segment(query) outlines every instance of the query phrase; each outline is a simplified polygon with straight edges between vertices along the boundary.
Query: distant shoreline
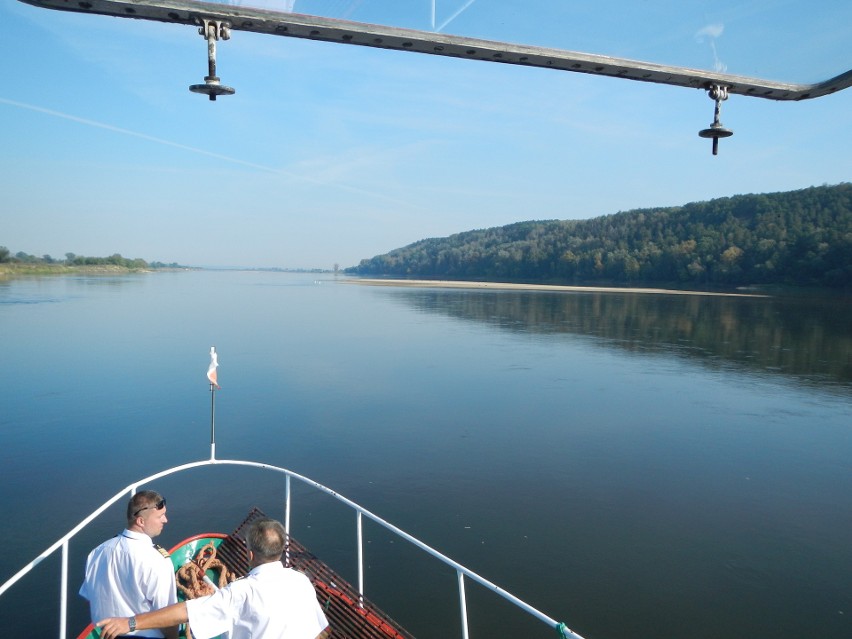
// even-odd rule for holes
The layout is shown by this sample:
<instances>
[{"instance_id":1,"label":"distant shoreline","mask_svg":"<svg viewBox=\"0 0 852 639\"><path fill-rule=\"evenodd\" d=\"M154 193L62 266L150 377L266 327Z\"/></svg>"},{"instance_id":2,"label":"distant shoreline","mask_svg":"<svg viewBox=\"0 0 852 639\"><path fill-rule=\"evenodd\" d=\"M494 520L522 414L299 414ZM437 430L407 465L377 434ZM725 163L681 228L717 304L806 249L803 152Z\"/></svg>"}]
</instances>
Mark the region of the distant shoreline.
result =
<instances>
[{"instance_id":1,"label":"distant shoreline","mask_svg":"<svg viewBox=\"0 0 852 639\"><path fill-rule=\"evenodd\" d=\"M0 278L9 278L23 276L51 276L80 274L85 275L116 275L174 271L195 270L188 267L161 267L131 268L124 266L107 264L101 265L81 265L47 264L1 263L0 268Z\"/></svg>"},{"instance_id":2,"label":"distant shoreline","mask_svg":"<svg viewBox=\"0 0 852 639\"><path fill-rule=\"evenodd\" d=\"M29 275L45 275L86 274L110 274L140 272L140 269L130 269L126 267L115 265L81 265L49 264L7 263L2 263L0 267L0 275L6 276Z\"/></svg>"},{"instance_id":3,"label":"distant shoreline","mask_svg":"<svg viewBox=\"0 0 852 639\"><path fill-rule=\"evenodd\" d=\"M431 280L387 279L372 279L355 278L345 280L346 282L374 286L391 286L431 288L479 289L566 292L589 292L653 294L709 296L728 297L769 297L769 295L757 293L733 293L655 288L618 287L553 285L495 282Z\"/></svg>"}]
</instances>

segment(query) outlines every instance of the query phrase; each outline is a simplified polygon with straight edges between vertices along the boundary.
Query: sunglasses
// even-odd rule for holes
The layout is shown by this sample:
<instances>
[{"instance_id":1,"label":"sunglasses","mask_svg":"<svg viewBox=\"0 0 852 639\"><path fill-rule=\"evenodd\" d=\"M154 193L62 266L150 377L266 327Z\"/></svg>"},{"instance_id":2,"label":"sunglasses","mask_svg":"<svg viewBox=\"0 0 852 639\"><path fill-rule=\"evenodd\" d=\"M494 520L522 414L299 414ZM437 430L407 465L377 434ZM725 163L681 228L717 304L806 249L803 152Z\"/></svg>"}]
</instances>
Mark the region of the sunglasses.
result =
<instances>
[{"instance_id":1,"label":"sunglasses","mask_svg":"<svg viewBox=\"0 0 852 639\"><path fill-rule=\"evenodd\" d=\"M138 516L140 512L144 511L144 510L153 508L157 510L163 509L166 505L166 500L167 499L163 498L155 504L143 507L133 513L132 517L134 518Z\"/></svg>"}]
</instances>

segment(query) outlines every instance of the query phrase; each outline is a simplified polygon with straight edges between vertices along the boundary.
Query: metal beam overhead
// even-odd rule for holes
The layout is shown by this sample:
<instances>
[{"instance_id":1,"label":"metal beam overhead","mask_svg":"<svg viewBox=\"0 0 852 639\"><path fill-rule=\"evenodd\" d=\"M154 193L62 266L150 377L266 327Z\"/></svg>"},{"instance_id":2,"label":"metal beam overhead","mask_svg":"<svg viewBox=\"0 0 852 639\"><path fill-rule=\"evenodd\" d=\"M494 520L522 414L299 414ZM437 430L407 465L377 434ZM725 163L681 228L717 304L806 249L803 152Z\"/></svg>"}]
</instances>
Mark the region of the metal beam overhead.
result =
<instances>
[{"instance_id":1,"label":"metal beam overhead","mask_svg":"<svg viewBox=\"0 0 852 639\"><path fill-rule=\"evenodd\" d=\"M804 100L825 96L852 86L852 69L835 77L812 84L795 84L571 51L493 41L335 19L189 0L19 0L33 6L68 11L200 26L206 20L224 23L232 30L428 54L589 74L705 90L722 87L727 93L776 100Z\"/></svg>"}]
</instances>

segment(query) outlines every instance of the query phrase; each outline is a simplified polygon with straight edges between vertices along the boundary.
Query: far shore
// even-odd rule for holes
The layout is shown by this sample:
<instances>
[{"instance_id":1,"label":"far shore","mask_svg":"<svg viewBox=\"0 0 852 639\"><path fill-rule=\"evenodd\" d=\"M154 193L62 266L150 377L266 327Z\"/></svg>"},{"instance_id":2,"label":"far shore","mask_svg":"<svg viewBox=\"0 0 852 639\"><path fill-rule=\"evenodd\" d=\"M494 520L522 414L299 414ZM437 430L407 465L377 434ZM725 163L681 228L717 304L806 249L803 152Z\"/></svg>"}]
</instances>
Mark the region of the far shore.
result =
<instances>
[{"instance_id":1,"label":"far shore","mask_svg":"<svg viewBox=\"0 0 852 639\"><path fill-rule=\"evenodd\" d=\"M433 288L479 289L563 292L591 292L683 295L717 296L724 297L770 297L766 294L752 293L733 293L655 288L580 286L550 285L496 282L458 281L434 280L382 279L371 279L353 278L344 281L351 283L375 286L391 286Z\"/></svg>"},{"instance_id":2,"label":"far shore","mask_svg":"<svg viewBox=\"0 0 852 639\"><path fill-rule=\"evenodd\" d=\"M132 268L113 264L87 265L48 264L38 263L34 264L26 263L1 263L0 268L0 278L8 278L20 276L84 275L112 275L133 274L157 272L192 270L188 267L164 267Z\"/></svg>"},{"instance_id":3,"label":"far shore","mask_svg":"<svg viewBox=\"0 0 852 639\"><path fill-rule=\"evenodd\" d=\"M58 264L2 263L0 267L0 275L5 276L28 275L53 275L76 274L108 274L140 272L140 269L130 269L126 267L115 265L72 265Z\"/></svg>"}]
</instances>

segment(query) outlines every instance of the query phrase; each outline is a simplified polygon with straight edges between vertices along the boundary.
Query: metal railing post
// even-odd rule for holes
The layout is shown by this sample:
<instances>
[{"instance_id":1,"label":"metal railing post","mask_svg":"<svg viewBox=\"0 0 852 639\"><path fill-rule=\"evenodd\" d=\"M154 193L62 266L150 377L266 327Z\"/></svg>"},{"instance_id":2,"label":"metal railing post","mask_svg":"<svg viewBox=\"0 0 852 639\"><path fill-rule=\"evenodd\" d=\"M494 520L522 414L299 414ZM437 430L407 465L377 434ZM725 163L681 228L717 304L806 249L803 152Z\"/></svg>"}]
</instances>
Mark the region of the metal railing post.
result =
<instances>
[{"instance_id":1,"label":"metal railing post","mask_svg":"<svg viewBox=\"0 0 852 639\"><path fill-rule=\"evenodd\" d=\"M285 488L285 530L288 535L290 534L290 525L291 503L291 479L290 475L286 475Z\"/></svg>"},{"instance_id":2,"label":"metal railing post","mask_svg":"<svg viewBox=\"0 0 852 639\"><path fill-rule=\"evenodd\" d=\"M461 570L457 571L458 578L460 607L462 628L462 635L463 639L468 639L469 637L467 612L464 579L464 574Z\"/></svg>"},{"instance_id":3,"label":"metal railing post","mask_svg":"<svg viewBox=\"0 0 852 639\"><path fill-rule=\"evenodd\" d=\"M287 542L285 550L285 565L290 568L290 555L289 550L290 546L289 542L290 532L291 497L291 477L287 473L285 483L285 530L287 537Z\"/></svg>"},{"instance_id":4,"label":"metal railing post","mask_svg":"<svg viewBox=\"0 0 852 639\"><path fill-rule=\"evenodd\" d=\"M62 545L61 562L61 581L60 604L60 618L59 639L65 639L67 632L67 609L68 599L67 595L68 587L68 540L65 540Z\"/></svg>"},{"instance_id":5,"label":"metal railing post","mask_svg":"<svg viewBox=\"0 0 852 639\"><path fill-rule=\"evenodd\" d=\"M364 584L363 561L363 534L362 513L357 510L357 535L358 557L358 579L359 601L359 606L363 609L364 595Z\"/></svg>"}]
</instances>

